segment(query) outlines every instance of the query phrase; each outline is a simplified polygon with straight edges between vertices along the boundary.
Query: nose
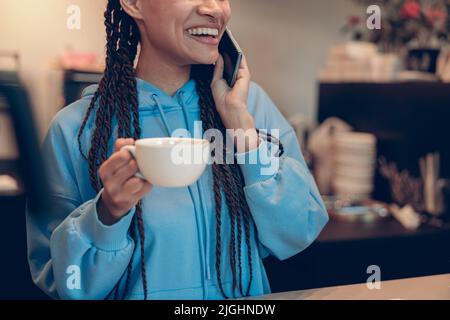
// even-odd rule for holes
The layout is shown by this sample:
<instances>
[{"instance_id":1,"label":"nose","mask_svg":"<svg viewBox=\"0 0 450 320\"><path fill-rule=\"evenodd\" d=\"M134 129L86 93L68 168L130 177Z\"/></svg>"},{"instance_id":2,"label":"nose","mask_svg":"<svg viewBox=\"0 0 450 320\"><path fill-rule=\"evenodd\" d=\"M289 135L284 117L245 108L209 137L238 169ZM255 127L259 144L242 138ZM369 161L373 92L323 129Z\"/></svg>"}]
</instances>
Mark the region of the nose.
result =
<instances>
[{"instance_id":1,"label":"nose","mask_svg":"<svg viewBox=\"0 0 450 320\"><path fill-rule=\"evenodd\" d=\"M214 20L214 23L218 21L222 13L222 9L218 3L222 1L223 0L205 0L199 5L198 10L199 15L207 16Z\"/></svg>"}]
</instances>

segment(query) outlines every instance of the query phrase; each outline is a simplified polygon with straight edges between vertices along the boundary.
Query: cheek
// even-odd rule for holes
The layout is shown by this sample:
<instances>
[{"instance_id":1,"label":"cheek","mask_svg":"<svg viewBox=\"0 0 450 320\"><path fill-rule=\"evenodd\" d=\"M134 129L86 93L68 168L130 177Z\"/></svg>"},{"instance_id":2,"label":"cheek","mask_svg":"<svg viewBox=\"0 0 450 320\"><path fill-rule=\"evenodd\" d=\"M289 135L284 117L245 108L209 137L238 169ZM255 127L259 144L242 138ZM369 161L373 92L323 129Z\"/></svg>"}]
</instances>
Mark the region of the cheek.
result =
<instances>
[{"instance_id":1,"label":"cheek","mask_svg":"<svg viewBox=\"0 0 450 320\"><path fill-rule=\"evenodd\" d=\"M146 30L149 40L154 47L167 50L169 49L173 50L176 45L177 41L179 41L178 37L178 33L176 29L172 23L174 19L168 19L163 16L158 16L152 15L146 24Z\"/></svg>"},{"instance_id":2,"label":"cheek","mask_svg":"<svg viewBox=\"0 0 450 320\"><path fill-rule=\"evenodd\" d=\"M158 10L148 11L145 17L145 26L147 37L153 47L178 63L185 64L212 64L217 61L219 54L218 49L209 48L198 44L187 38L184 33L184 22L189 15L192 14L192 8L186 5L185 0L182 0L177 7L172 4L171 10ZM223 7L224 17L224 22L227 24L231 13L229 6ZM173 15L167 15L167 12L176 12L176 20ZM169 2L178 0L164 0Z\"/></svg>"},{"instance_id":3,"label":"cheek","mask_svg":"<svg viewBox=\"0 0 450 320\"><path fill-rule=\"evenodd\" d=\"M225 24L228 24L229 20L230 21L232 13L231 7L229 3L226 3L222 9L224 16Z\"/></svg>"}]
</instances>

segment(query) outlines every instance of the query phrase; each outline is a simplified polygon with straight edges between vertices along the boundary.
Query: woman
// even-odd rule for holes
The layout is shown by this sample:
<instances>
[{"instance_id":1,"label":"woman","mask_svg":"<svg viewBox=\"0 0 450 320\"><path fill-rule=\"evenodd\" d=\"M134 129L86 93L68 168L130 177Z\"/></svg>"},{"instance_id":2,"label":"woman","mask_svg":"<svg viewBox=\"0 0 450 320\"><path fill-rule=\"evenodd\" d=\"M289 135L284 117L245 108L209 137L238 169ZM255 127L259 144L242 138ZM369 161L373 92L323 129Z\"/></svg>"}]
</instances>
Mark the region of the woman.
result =
<instances>
[{"instance_id":1,"label":"woman","mask_svg":"<svg viewBox=\"0 0 450 320\"><path fill-rule=\"evenodd\" d=\"M52 210L43 214L28 212L27 221L30 266L34 282L52 297L66 299L217 299L268 294L270 290L262 259L271 254L280 259L286 259L305 249L316 238L329 218L303 158L294 132L264 91L250 80L250 74L244 58L236 84L230 89L223 78L223 61L218 52L218 44L231 15L229 0L109 0L105 14L107 41L106 69L100 84L85 89L82 99L60 111L52 122L43 146L50 171ZM202 121L203 129L243 129L233 138L247 138L247 144L236 144L234 152L239 163L212 164L198 181L188 188L158 188L133 176L138 170L136 162L122 147L140 138L171 136L173 129L186 128L192 132L194 121ZM277 157L270 150L275 141L258 133L257 129L278 129L285 154L280 157L278 169L270 174L262 174L265 165L261 162L247 164L241 160L253 155L264 155L273 159ZM139 60L134 64L140 43Z\"/></svg>"}]
</instances>

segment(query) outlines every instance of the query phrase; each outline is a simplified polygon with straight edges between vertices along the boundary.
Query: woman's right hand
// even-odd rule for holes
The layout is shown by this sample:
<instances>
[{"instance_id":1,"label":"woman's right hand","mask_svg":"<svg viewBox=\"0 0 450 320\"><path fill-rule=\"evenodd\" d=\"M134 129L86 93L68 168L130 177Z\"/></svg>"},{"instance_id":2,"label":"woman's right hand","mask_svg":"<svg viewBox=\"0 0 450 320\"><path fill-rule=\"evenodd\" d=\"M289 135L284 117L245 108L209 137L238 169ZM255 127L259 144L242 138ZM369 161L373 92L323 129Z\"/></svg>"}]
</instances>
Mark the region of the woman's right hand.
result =
<instances>
[{"instance_id":1,"label":"woman's right hand","mask_svg":"<svg viewBox=\"0 0 450 320\"><path fill-rule=\"evenodd\" d=\"M102 164L99 169L99 175L104 187L102 195L97 205L99 220L106 225L112 225L119 221L124 216L139 202L146 193L150 192L152 185L146 181L134 176L138 171L138 166L136 160L131 156L129 152L125 150L120 149L126 145L134 145L134 139L118 139L115 143L115 150L111 157Z\"/></svg>"}]
</instances>

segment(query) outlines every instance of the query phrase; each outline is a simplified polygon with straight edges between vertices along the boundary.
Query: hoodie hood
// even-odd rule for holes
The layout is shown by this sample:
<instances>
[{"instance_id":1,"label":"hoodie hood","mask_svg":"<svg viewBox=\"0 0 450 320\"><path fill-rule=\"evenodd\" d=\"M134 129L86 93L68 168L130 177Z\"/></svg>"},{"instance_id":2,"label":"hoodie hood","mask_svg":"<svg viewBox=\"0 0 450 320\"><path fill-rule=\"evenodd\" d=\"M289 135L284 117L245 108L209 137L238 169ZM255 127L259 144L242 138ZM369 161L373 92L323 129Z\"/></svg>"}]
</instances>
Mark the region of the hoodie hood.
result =
<instances>
[{"instance_id":1,"label":"hoodie hood","mask_svg":"<svg viewBox=\"0 0 450 320\"><path fill-rule=\"evenodd\" d=\"M182 105L191 111L198 111L199 107L197 103L194 103L197 96L196 91L196 83L194 79L191 79L187 82L172 96L169 95L154 85L141 79L136 77L139 110L144 111L156 110L157 106L155 99L155 96L164 111L170 111L171 109L178 108ZM82 97L84 98L93 96L98 89L98 85L91 85L83 90Z\"/></svg>"}]
</instances>

